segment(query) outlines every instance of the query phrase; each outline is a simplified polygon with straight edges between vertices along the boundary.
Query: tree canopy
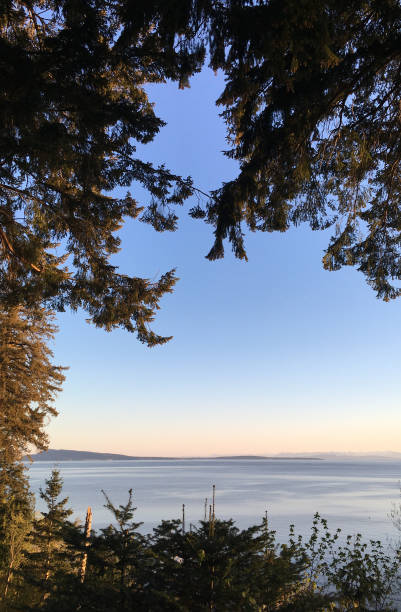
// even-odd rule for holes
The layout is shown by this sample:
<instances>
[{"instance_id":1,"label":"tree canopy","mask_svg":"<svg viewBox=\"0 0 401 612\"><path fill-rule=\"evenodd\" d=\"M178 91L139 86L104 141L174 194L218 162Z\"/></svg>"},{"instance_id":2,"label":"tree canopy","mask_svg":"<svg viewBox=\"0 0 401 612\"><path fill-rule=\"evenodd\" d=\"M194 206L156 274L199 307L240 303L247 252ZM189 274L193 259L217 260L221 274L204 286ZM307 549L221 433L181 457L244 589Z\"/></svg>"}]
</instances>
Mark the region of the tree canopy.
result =
<instances>
[{"instance_id":1,"label":"tree canopy","mask_svg":"<svg viewBox=\"0 0 401 612\"><path fill-rule=\"evenodd\" d=\"M33 305L44 299L48 306L61 310L67 306L87 309L94 323L107 329L120 325L137 332L140 339L150 345L166 341L147 328L162 295L171 290L175 282L174 271L169 271L156 282L119 274L108 258L119 250L119 239L115 234L126 217L136 218L140 214L159 231L175 229L176 217L168 206L181 203L191 192L191 181L171 174L165 167L156 168L135 157L135 143L150 142L164 123L156 116L143 87L145 83L175 79L180 83L200 67L204 52L194 44L191 51L174 50L174 33L154 26L145 5L137 7L139 18L134 21L126 15L131 4L117 1L77 3L73 0L24 2L3 2L0 12L0 64L3 78L0 106L0 290L3 303ZM150 194L149 206L144 211L129 193L119 198L110 193L118 187L126 188L134 182L142 184ZM61 243L62 255L58 256L54 246Z\"/></svg>"},{"instance_id":2,"label":"tree canopy","mask_svg":"<svg viewBox=\"0 0 401 612\"><path fill-rule=\"evenodd\" d=\"M400 158L401 28L401 7L397 0L341 1L252 0L248 2L227 2L211 24L211 64L214 69L222 69L226 76L226 86L219 99L227 125L231 148L226 154L240 162L239 176L214 192L214 200L207 206L207 218L215 227L215 243L208 257L214 259L223 256L223 239L229 237L237 257L246 258L241 225L245 222L251 230L283 231L306 220L314 230L334 226L334 233L323 259L325 268L332 270L348 265L355 266L366 275L368 282L384 300L400 296L401 262Z\"/></svg>"},{"instance_id":3,"label":"tree canopy","mask_svg":"<svg viewBox=\"0 0 401 612\"><path fill-rule=\"evenodd\" d=\"M122 275L109 259L120 247L117 231L126 218L139 218L160 231L177 229L175 208L195 192L191 179L175 174L163 166L155 167L136 155L136 145L149 143L163 125L145 91L146 84L174 80L183 88L206 62L225 75L225 88L217 101L227 126L228 156L240 162L239 176L207 194L203 205L191 206L190 215L204 218L214 227L215 241L208 259L222 258L224 240L230 240L236 256L245 259L244 230L281 231L305 221L314 229L334 227L323 265L330 270L351 264L363 272L378 295L386 300L400 295L401 263L400 160L401 8L396 0L218 0L176 0L166 3L159 0L92 0L83 4L72 0L7 0L0 8L0 63L3 76L0 103L0 297L4 305L45 303L56 310L84 308L96 325L109 329L119 325L137 333L140 340L150 345L167 341L149 329L161 297L172 290L176 277L172 269L155 281ZM116 191L140 184L149 192L148 202L138 202L129 192L116 197Z\"/></svg>"}]
</instances>

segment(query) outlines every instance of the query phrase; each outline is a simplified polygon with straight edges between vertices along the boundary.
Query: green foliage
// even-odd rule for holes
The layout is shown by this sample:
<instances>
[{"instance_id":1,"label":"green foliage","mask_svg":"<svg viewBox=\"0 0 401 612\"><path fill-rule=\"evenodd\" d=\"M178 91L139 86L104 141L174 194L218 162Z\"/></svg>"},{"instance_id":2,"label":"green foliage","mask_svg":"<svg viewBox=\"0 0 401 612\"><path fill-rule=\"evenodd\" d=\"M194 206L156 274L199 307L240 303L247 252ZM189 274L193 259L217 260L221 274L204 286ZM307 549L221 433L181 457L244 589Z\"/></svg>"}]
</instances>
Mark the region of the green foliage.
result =
<instances>
[{"instance_id":1,"label":"green foliage","mask_svg":"<svg viewBox=\"0 0 401 612\"><path fill-rule=\"evenodd\" d=\"M88 553L88 562L84 582L81 578L80 572L66 572L63 576L59 575L51 595L41 607L49 612L69 612L73 609L97 612L116 612L135 609L143 603L142 580L150 559L150 554L145 537L137 531L141 524L133 520L135 509L132 502L132 492L131 490L126 504L115 507L105 493L106 507L110 510L117 525L111 524L96 534L92 531L89 548L85 547L85 542L77 530L70 530L68 537L68 546L72 546L81 560L83 553Z\"/></svg>"},{"instance_id":2,"label":"green foliage","mask_svg":"<svg viewBox=\"0 0 401 612\"><path fill-rule=\"evenodd\" d=\"M148 552L146 548L146 538L137 531L141 524L134 521L135 508L132 499L132 490L130 490L127 504L115 507L105 492L103 492L106 500L105 506L113 516L116 526L112 524L101 530L99 535L93 537L89 551L88 564L88 572L85 580L87 605L89 610L132 610L141 598L142 586L140 577L147 563ZM90 604L94 597L96 603L91 608Z\"/></svg>"},{"instance_id":3,"label":"green foliage","mask_svg":"<svg viewBox=\"0 0 401 612\"><path fill-rule=\"evenodd\" d=\"M349 610L356 607L363 610L390 612L394 609L391 602L393 594L399 587L399 572L401 556L401 549L397 549L392 555L386 552L380 541L371 540L369 544L363 541L360 533L353 536L348 536L344 545L340 546L330 561L325 567L325 574L337 591L341 609Z\"/></svg>"},{"instance_id":4,"label":"green foliage","mask_svg":"<svg viewBox=\"0 0 401 612\"><path fill-rule=\"evenodd\" d=\"M6 611L11 609L11 602L17 598L23 582L18 574L18 570L25 560L26 544L33 519L34 501L29 489L29 484L26 473L26 469L21 462L11 463L5 460L4 453L0 453L0 610Z\"/></svg>"},{"instance_id":5,"label":"green foliage","mask_svg":"<svg viewBox=\"0 0 401 612\"><path fill-rule=\"evenodd\" d=\"M60 577L75 570L77 563L77 554L69 548L68 539L69 531L72 527L68 520L73 510L66 508L68 498L60 498L63 483L58 470L53 469L50 478L45 481L46 489L40 489L40 497L46 505L46 511L41 512L39 517L34 519L29 537L29 551L24 569L32 589L31 606L40 608L57 588L57 583Z\"/></svg>"},{"instance_id":6,"label":"green foliage","mask_svg":"<svg viewBox=\"0 0 401 612\"><path fill-rule=\"evenodd\" d=\"M234 525L232 521L219 521L215 520L212 530L207 522L202 522L199 527L195 527L188 533L184 534L180 524L176 522L165 522L155 530L152 549L157 558L157 565L153 576L151 596L153 600L148 609L163 610L197 610L222 609L223 605L228 609L249 609L249 600L252 596L252 590L249 582L254 566L255 552L258 548L258 542L253 537L257 528L241 532Z\"/></svg>"},{"instance_id":7,"label":"green foliage","mask_svg":"<svg viewBox=\"0 0 401 612\"><path fill-rule=\"evenodd\" d=\"M267 523L239 531L232 520L224 521L212 518L212 522L203 521L184 534L179 521L165 521L153 532L152 549L157 561L150 584L146 610L179 610L183 611L198 610L253 610L302 609L308 610L319 609L326 598L308 588L305 575L309 559L298 545L280 546L276 543L275 532L268 529Z\"/></svg>"},{"instance_id":8,"label":"green foliage","mask_svg":"<svg viewBox=\"0 0 401 612\"><path fill-rule=\"evenodd\" d=\"M241 164L238 176L207 196L206 208L195 205L190 214L205 218L215 229L215 243L208 256L211 260L223 256L223 241L228 237L238 258L246 258L243 236L244 223L253 231L286 231L290 225L308 222L313 229L336 228L323 260L326 268L333 270L345 265L357 266L384 300L399 296L401 289L392 280L400 280L401 216L399 202L401 187L399 139L400 43L401 8L396 0L301 0L178 0L166 3L159 0L113 0L78 4L73 0L3 1L0 10L0 60L3 75L0 114L0 292L3 305L44 303L57 310L84 308L94 323L109 330L119 325L136 332L141 341L151 345L167 341L149 329L162 296L171 291L177 279L172 269L156 281L123 275L109 261L121 245L116 233L127 218L140 218L161 232L177 229L177 215L173 210L195 191L190 179L173 174L165 166L154 167L136 155L136 145L151 142L163 125L145 91L145 84L174 80L183 88L209 57L211 67L224 73L225 87L218 100L225 121L230 148L226 154ZM140 184L149 194L148 201L140 202L120 190Z\"/></svg>"},{"instance_id":9,"label":"green foliage","mask_svg":"<svg viewBox=\"0 0 401 612\"><path fill-rule=\"evenodd\" d=\"M119 249L120 240L115 234L126 218L136 219L143 211L143 220L153 223L157 231L174 230L177 218L170 208L184 201L192 192L191 181L174 175L163 166L157 168L135 157L135 143L145 144L153 139L164 122L156 116L144 88L145 83L163 82L167 78L185 83L189 74L199 69L204 55L204 49L193 43L190 50L175 49L175 31L189 32L191 25L180 26L178 13L172 14L169 7L151 3L119 1L77 3L73 0L18 0L2 3L0 9L0 63L2 67L2 102L0 106L1 143L0 150L0 288L2 302L9 305L45 303L61 311L67 306L86 309L94 323L109 330L119 325L137 333L140 340L150 345L167 341L148 329L162 295L171 291L176 279L172 269L156 282L119 273L109 260ZM145 209L129 194L115 196L117 188L125 188L137 182L149 192L150 202ZM155 28L159 7L162 15Z\"/></svg>"},{"instance_id":10,"label":"green foliage","mask_svg":"<svg viewBox=\"0 0 401 612\"><path fill-rule=\"evenodd\" d=\"M56 394L60 389L64 378L61 367L53 365L51 360L53 355L47 344L53 337L56 330L52 315L41 308L26 309L21 307L14 307L9 310L0 309L0 447L4 456L3 460L11 464L17 460L33 446L41 450L47 448L47 437L44 430L47 418L57 414L53 404Z\"/></svg>"},{"instance_id":11,"label":"green foliage","mask_svg":"<svg viewBox=\"0 0 401 612\"><path fill-rule=\"evenodd\" d=\"M270 530L266 516L261 524L242 530L238 529L232 520L218 520L212 512L209 520L201 521L186 532L181 520L163 521L148 537L138 532L141 524L134 520L134 509L131 490L127 503L116 507L106 495L106 507L112 512L114 524L91 534L85 579L81 580L77 560L84 549L78 528L71 539L71 530L52 531L59 548L64 554L64 565L52 557L52 575L40 597L31 601L24 609L66 612L77 610L88 612L121 612L134 610L195 612L240 610L274 612L350 611L356 609L366 612L395 612L391 599L398 586L400 563L400 550L390 555L379 542L364 543L359 535L341 540L340 530L330 534L326 521L317 514L314 519L310 537L306 539L296 535L291 525L288 543L277 543L275 531ZM56 496L60 494L60 480L53 474L46 489L49 508L64 508L65 500L56 503ZM61 525L67 517L65 511L56 524Z\"/></svg>"},{"instance_id":12,"label":"green foliage","mask_svg":"<svg viewBox=\"0 0 401 612\"><path fill-rule=\"evenodd\" d=\"M309 590L328 595L330 604L327 609L345 612L356 608L368 612L378 611L383 612L394 612L396 609L392 600L400 592L401 546L394 549L385 548L380 541L375 540L363 541L361 534L342 536L339 528L334 534L329 531L327 521L316 513L312 526L311 535L305 543L298 537L298 549L303 550L307 560L306 582ZM293 537L289 541L295 545Z\"/></svg>"},{"instance_id":13,"label":"green foliage","mask_svg":"<svg viewBox=\"0 0 401 612\"><path fill-rule=\"evenodd\" d=\"M392 279L400 280L401 209L400 127L399 101L401 92L400 51L401 6L397 0L326 0L317 2L313 0L226 0L212 14L209 26L212 68L223 70L226 77L225 88L218 100L228 129L230 149L226 154L240 162L240 175L213 193L213 200L207 207L207 220L215 226L215 243L209 255L211 260L223 256L223 240L228 236L237 257L246 258L241 223L246 223L251 230L284 231L292 224L308 222L314 230L333 226L335 231L323 260L326 269L334 270L346 265L357 266L380 297L386 300L399 296L401 289Z\"/></svg>"}]
</instances>

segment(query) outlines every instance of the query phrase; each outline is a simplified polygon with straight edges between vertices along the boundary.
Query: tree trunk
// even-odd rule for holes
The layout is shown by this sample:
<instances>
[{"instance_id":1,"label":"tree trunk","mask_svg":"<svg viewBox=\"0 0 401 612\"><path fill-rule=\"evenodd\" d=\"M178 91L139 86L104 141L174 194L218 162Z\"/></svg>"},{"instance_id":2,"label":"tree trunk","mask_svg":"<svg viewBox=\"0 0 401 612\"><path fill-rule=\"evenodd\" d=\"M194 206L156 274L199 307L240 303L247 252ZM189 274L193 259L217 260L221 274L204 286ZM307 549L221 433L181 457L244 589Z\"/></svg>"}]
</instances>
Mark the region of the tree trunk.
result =
<instances>
[{"instance_id":1,"label":"tree trunk","mask_svg":"<svg viewBox=\"0 0 401 612\"><path fill-rule=\"evenodd\" d=\"M89 547L90 541L90 537L92 521L92 514L91 507L88 507L86 516L85 525L85 547ZM85 577L87 562L87 556L88 556L87 552L84 552L82 557L80 571L80 580L83 584Z\"/></svg>"}]
</instances>

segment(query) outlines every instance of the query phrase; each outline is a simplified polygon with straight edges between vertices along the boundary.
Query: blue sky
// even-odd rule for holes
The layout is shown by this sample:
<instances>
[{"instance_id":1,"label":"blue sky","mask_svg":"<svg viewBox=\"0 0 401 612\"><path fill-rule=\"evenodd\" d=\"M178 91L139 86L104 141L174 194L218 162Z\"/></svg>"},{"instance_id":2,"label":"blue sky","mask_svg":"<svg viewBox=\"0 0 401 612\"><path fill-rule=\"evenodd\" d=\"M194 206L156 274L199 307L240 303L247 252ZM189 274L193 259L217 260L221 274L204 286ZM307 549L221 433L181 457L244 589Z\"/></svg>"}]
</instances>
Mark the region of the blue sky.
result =
<instances>
[{"instance_id":1,"label":"blue sky","mask_svg":"<svg viewBox=\"0 0 401 612\"><path fill-rule=\"evenodd\" d=\"M247 234L248 263L236 260L227 244L226 259L212 263L204 259L212 243L212 227L188 217L184 208L178 232L157 234L147 225L131 221L121 230L122 249L114 261L124 273L154 278L174 267L180 279L173 294L165 297L153 329L162 334L175 336L166 346L150 349L138 343L133 335L120 331L107 333L87 324L83 313L59 315L60 330L53 349L58 363L70 366L64 388L56 403L60 414L49 426L51 447L169 456L288 452L401 450L400 371L400 301L385 304L377 299L360 273L351 269L330 273L322 269L321 258L330 234L312 231L306 226L281 234ZM192 81L191 88L180 92L174 85L152 86L149 91L159 115L168 123L153 143L140 149L144 159L165 164L180 175L191 175L197 185L207 192L235 175L236 165L220 152L226 147L224 125L214 104L222 86L222 79L205 70ZM140 201L145 195L133 185L131 192Z\"/></svg>"}]
</instances>

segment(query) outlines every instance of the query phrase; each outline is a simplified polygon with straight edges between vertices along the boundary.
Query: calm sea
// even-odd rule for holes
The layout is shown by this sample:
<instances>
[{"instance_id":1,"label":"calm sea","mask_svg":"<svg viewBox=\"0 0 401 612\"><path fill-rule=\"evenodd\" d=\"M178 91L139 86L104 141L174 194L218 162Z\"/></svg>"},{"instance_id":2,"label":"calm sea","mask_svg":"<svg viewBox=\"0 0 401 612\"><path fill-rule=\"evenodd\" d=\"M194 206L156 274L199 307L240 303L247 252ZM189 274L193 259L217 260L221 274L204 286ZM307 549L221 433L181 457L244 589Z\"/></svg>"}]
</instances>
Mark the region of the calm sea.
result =
<instances>
[{"instance_id":1,"label":"calm sea","mask_svg":"<svg viewBox=\"0 0 401 612\"><path fill-rule=\"evenodd\" d=\"M61 462L57 464L64 480L64 491L76 516L83 520L87 506L91 505L94 516L94 527L102 527L110 522L111 516L103 506L104 500L101 489L105 490L115 505L126 503L128 489L133 488L138 521L143 521L143 531L149 531L163 519L179 518L185 503L186 525L203 518L205 498L211 499L212 485L216 484L216 515L221 518L233 518L241 528L259 522L267 509L272 528L277 530L281 540L285 539L290 523L295 523L297 532L307 535L315 512L328 519L332 529L339 527L346 533L361 532L365 537L396 541L400 535L394 528L388 516L393 505L400 502L399 480L401 476L401 461L379 460L214 460L189 460L79 461ZM29 468L31 487L36 495L55 463L36 462ZM37 505L42 508L37 495Z\"/></svg>"}]
</instances>

